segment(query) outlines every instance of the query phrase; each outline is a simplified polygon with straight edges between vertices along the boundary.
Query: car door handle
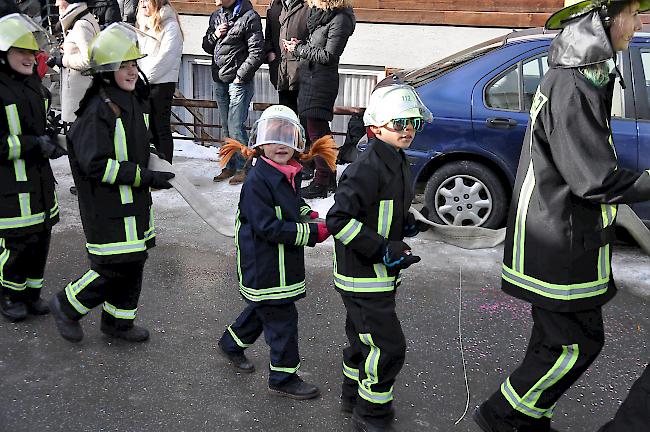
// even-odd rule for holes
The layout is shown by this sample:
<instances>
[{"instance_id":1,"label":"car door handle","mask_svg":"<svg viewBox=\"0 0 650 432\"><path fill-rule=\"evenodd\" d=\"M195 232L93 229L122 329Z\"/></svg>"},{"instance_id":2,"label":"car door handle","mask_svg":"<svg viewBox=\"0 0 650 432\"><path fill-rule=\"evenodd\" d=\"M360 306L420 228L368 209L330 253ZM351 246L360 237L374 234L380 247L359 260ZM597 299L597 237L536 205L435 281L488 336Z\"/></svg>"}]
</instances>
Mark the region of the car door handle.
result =
<instances>
[{"instance_id":1,"label":"car door handle","mask_svg":"<svg viewBox=\"0 0 650 432\"><path fill-rule=\"evenodd\" d=\"M486 118L486 126L490 128L501 129L510 129L516 127L518 123L516 120L509 118Z\"/></svg>"}]
</instances>

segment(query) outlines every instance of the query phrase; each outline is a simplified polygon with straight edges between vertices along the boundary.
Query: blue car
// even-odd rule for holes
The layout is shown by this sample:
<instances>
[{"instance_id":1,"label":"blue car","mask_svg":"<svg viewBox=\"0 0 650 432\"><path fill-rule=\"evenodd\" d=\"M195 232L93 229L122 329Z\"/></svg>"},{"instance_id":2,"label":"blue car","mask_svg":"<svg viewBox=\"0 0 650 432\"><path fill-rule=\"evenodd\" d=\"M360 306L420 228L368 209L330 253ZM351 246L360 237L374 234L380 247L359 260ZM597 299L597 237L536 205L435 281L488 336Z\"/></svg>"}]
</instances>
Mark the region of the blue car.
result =
<instances>
[{"instance_id":1,"label":"blue car","mask_svg":"<svg viewBox=\"0 0 650 432\"><path fill-rule=\"evenodd\" d=\"M435 118L416 137L407 153L418 189L424 191L424 199L433 220L452 225L495 227L504 226L521 148L528 120L532 98L543 75L548 69L547 58L549 46L555 34L539 29L530 29L509 34L473 47L420 69L400 72L385 79L405 82L414 86ZM613 98L612 125L615 145L620 165L633 170L650 169L650 33L640 33L635 36L628 50L619 55L617 64L624 78L625 88L617 81ZM650 220L650 203L646 202L631 206L642 220Z\"/></svg>"}]
</instances>

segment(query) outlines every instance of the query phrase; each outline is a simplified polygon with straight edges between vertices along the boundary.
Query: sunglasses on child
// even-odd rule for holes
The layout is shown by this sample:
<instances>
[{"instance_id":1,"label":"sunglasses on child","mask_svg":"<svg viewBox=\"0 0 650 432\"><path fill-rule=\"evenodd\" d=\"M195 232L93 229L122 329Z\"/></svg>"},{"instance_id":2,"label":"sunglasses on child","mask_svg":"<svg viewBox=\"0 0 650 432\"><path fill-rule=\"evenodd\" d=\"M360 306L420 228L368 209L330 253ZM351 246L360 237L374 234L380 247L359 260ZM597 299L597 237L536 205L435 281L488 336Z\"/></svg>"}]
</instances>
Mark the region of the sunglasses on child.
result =
<instances>
[{"instance_id":1,"label":"sunglasses on child","mask_svg":"<svg viewBox=\"0 0 650 432\"><path fill-rule=\"evenodd\" d=\"M424 127L424 122L422 118L416 117L418 118L402 118L394 119L389 123L392 127L385 126L390 130L398 132L405 130L409 124L413 127L415 131L420 132Z\"/></svg>"}]
</instances>

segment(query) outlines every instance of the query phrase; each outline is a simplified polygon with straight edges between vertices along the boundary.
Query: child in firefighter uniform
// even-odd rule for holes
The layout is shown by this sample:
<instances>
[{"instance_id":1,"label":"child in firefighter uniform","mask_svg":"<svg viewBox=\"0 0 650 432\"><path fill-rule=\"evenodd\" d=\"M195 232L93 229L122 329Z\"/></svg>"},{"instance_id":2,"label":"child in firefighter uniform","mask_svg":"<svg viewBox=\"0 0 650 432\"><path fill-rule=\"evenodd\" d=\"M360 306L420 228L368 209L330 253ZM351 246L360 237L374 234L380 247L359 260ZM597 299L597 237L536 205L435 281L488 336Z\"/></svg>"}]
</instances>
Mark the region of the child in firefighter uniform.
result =
<instances>
[{"instance_id":1,"label":"child in firefighter uniform","mask_svg":"<svg viewBox=\"0 0 650 432\"><path fill-rule=\"evenodd\" d=\"M650 9L650 1L611 0L602 2L583 1L565 8L550 17L546 24L547 29L562 29L551 43L548 60L550 68L543 78L534 97L518 170L508 222L502 270L502 289L508 294L532 304L533 329L524 359L493 395L474 412L474 419L485 432L530 431L543 432L552 430L550 423L558 400L595 360L605 342L601 307L614 297L616 288L611 271L611 246L618 203L633 203L650 199L650 171L637 172L619 168L611 132L611 108L616 70L612 61L617 53L626 49L635 31L642 27L637 12ZM649 430L646 423L643 429L623 429L627 431Z\"/></svg>"},{"instance_id":2,"label":"child in firefighter uniform","mask_svg":"<svg viewBox=\"0 0 650 432\"><path fill-rule=\"evenodd\" d=\"M91 267L87 272L53 297L50 304L59 332L65 339L76 342L84 337L79 321L93 308L102 304L101 331L106 334L132 342L141 342L149 338L147 329L134 325L141 288L143 271L148 249L154 246L154 225L150 187L161 189L172 187L168 181L174 174L147 170L150 153L150 138L147 115L143 103L147 98L134 91L139 77L136 60L143 57L137 48L134 29L125 24L115 23L103 30L90 45L90 70L85 72L93 75L93 81L81 102L77 112L78 118L67 135L70 165L77 190L80 211Z\"/></svg>"},{"instance_id":3,"label":"child in firefighter uniform","mask_svg":"<svg viewBox=\"0 0 650 432\"><path fill-rule=\"evenodd\" d=\"M336 289L340 293L347 312L345 328L349 343L343 352L342 411L353 412L352 421L354 431L393 431L393 384L404 362L406 343L395 309L396 290L401 281L400 272L420 260L403 241L404 237L417 234L418 229L409 210L413 196L412 178L404 150L409 147L416 134L432 116L412 87L405 85L391 85L376 89L372 94L364 116L364 124L370 127L375 136L369 143L368 147L343 173L334 197L335 201L327 216L327 225L335 240L334 280Z\"/></svg>"},{"instance_id":4,"label":"child in firefighter uniform","mask_svg":"<svg viewBox=\"0 0 650 432\"><path fill-rule=\"evenodd\" d=\"M50 241L52 226L59 220L59 211L55 189L55 182L49 161L67 153L56 143L56 133L46 128L46 116L50 102L50 95L34 72L35 56L47 43L46 31L25 15L14 13L0 18L0 102L4 111L0 114L0 281L2 291L0 301L0 312L11 321L23 320L28 314L39 315L45 314L50 310L40 296Z\"/></svg>"},{"instance_id":5,"label":"child in firefighter uniform","mask_svg":"<svg viewBox=\"0 0 650 432\"><path fill-rule=\"evenodd\" d=\"M240 293L248 305L234 323L227 327L218 343L220 351L238 371L250 373L254 371L254 365L245 357L244 350L256 341L263 332L270 349L270 368L268 384L270 393L295 399L308 399L317 397L321 392L317 386L303 382L297 374L300 364L298 345L298 316L295 302L305 296L304 248L324 241L329 235L324 222L314 222L319 215L311 209L300 196L302 165L295 159L308 160L319 154L335 168L336 144L330 136L316 141L308 154L304 154L305 134L296 114L288 107L277 105L266 109L254 126L250 141L250 149L232 140L221 148L223 166L238 149L248 158L257 157L256 163L249 173L242 187L235 227L235 238Z\"/></svg>"}]
</instances>

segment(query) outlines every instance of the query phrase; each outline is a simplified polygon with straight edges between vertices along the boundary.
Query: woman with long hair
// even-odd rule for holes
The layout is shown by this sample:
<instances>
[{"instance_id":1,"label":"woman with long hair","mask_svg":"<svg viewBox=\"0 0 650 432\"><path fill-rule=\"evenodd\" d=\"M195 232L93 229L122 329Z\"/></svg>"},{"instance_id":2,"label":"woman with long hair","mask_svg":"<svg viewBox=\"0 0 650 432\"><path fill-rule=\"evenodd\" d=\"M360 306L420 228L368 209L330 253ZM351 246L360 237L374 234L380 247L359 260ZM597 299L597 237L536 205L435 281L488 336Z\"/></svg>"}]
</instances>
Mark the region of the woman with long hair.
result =
<instances>
[{"instance_id":1,"label":"woman with long hair","mask_svg":"<svg viewBox=\"0 0 650 432\"><path fill-rule=\"evenodd\" d=\"M164 155L166 160L171 163L173 155L173 143L170 126L172 101L179 74L183 45L183 33L181 29L178 15L176 11L167 0L142 0L137 17L137 28L157 40L158 44L149 38L140 38L140 49L148 56L139 61L139 66L149 81L151 89L150 97L151 107L151 125L153 137L153 143L157 150Z\"/></svg>"},{"instance_id":2,"label":"woman with long hair","mask_svg":"<svg viewBox=\"0 0 650 432\"><path fill-rule=\"evenodd\" d=\"M303 41L293 38L289 41L283 41L284 48L296 58L300 59L299 75L298 114L305 119L308 138L311 142L331 133L329 123L333 118L333 107L338 94L339 82L338 68L340 59L349 38L354 31L356 22L352 6L353 0L306 0L311 9L307 22L309 34L307 41ZM304 198L326 197L330 185L334 180L334 173L321 158L315 158L316 169L313 182L301 193Z\"/></svg>"}]
</instances>

